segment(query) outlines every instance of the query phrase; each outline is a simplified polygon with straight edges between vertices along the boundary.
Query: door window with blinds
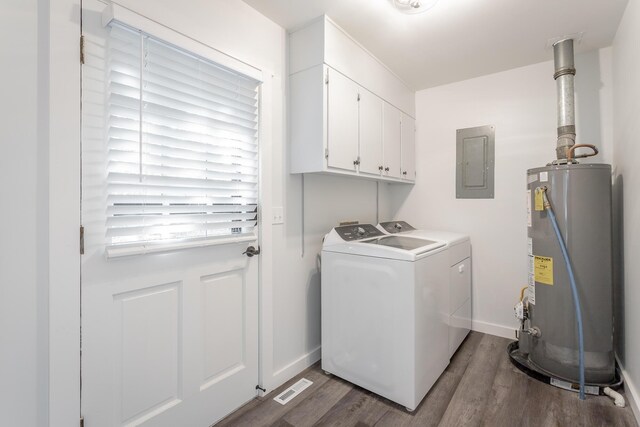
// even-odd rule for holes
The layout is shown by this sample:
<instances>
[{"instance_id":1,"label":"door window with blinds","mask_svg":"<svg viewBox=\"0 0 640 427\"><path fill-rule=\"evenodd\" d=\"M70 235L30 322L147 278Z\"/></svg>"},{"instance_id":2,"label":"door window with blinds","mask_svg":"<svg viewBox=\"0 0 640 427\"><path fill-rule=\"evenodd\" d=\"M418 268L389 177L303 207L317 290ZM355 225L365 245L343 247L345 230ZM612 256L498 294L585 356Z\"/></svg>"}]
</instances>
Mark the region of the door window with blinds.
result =
<instances>
[{"instance_id":1,"label":"door window with blinds","mask_svg":"<svg viewBox=\"0 0 640 427\"><path fill-rule=\"evenodd\" d=\"M142 250L151 246L157 249L205 245L254 236L257 219L258 187L258 104L259 82L255 80L173 46L144 33L113 23L107 48L107 174L106 239L107 251L122 248Z\"/></svg>"}]
</instances>

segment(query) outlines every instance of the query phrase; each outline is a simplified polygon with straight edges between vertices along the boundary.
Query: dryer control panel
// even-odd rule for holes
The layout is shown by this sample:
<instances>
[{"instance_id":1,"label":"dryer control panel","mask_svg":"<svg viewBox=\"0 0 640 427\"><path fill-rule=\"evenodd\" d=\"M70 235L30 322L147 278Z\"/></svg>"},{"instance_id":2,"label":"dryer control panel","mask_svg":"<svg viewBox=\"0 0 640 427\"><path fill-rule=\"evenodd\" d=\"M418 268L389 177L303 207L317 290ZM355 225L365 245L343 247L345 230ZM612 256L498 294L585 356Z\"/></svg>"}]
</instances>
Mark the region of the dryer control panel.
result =
<instances>
[{"instance_id":1,"label":"dryer control panel","mask_svg":"<svg viewBox=\"0 0 640 427\"><path fill-rule=\"evenodd\" d=\"M336 227L335 230L342 239L346 241L350 241L359 240L367 238L381 236L385 235L372 224L355 224L357 225L352 225Z\"/></svg>"},{"instance_id":2,"label":"dryer control panel","mask_svg":"<svg viewBox=\"0 0 640 427\"><path fill-rule=\"evenodd\" d=\"M406 231L411 231L416 229L405 221L391 221L389 222L383 222L379 225L386 231L391 234Z\"/></svg>"}]
</instances>

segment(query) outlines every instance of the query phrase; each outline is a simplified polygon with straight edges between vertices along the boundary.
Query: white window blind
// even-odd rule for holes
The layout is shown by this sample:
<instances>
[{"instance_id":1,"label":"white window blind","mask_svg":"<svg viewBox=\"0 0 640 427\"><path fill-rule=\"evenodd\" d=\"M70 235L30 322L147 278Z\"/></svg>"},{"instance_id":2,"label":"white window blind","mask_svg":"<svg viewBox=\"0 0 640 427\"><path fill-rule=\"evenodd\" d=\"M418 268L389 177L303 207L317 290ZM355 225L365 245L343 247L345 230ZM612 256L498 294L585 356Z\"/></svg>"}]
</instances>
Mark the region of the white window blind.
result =
<instances>
[{"instance_id":1,"label":"white window blind","mask_svg":"<svg viewBox=\"0 0 640 427\"><path fill-rule=\"evenodd\" d=\"M106 230L108 247L160 245L193 240L215 241L221 238L253 236L257 220L258 184L258 96L259 82L158 40L149 35L112 23L108 49L108 132L107 211Z\"/></svg>"}]
</instances>

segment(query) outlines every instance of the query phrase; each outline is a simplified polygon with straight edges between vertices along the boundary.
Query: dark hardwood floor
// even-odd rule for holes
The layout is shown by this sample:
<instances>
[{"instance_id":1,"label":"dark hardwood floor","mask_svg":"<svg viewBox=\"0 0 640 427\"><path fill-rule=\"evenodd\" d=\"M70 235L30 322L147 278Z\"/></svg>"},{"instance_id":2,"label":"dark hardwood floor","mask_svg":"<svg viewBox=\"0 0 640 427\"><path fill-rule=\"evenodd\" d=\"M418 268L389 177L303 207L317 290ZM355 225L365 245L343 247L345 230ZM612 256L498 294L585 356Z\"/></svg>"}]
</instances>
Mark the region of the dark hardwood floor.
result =
<instances>
[{"instance_id":1,"label":"dark hardwood floor","mask_svg":"<svg viewBox=\"0 0 640 427\"><path fill-rule=\"evenodd\" d=\"M318 363L266 396L253 400L220 422L218 426L387 426L485 426L489 427L514 426L638 426L630 408L617 408L607 396L587 396L587 401L581 402L577 395L534 380L519 371L511 364L505 350L509 340L472 331L454 356L449 366L414 412L409 414L403 407L334 376L325 375ZM285 405L275 402L272 398L302 377L314 381L312 385Z\"/></svg>"}]
</instances>

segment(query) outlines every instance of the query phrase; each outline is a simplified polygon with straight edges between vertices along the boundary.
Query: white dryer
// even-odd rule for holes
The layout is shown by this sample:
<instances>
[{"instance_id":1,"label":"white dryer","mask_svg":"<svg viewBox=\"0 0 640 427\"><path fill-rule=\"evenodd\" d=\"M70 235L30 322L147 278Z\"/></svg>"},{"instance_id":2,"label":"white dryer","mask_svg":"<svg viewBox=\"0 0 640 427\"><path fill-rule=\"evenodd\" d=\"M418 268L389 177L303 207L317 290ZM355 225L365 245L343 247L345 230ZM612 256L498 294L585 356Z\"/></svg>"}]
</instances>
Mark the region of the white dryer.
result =
<instances>
[{"instance_id":1,"label":"white dryer","mask_svg":"<svg viewBox=\"0 0 640 427\"><path fill-rule=\"evenodd\" d=\"M413 411L449 363L448 344L449 305L447 287L449 280L449 264L446 243L436 240L404 236L386 235L371 224L336 227L325 238L322 253L322 309L322 369L400 404Z\"/></svg>"},{"instance_id":2,"label":"white dryer","mask_svg":"<svg viewBox=\"0 0 640 427\"><path fill-rule=\"evenodd\" d=\"M472 325L471 274L471 250L469 236L463 234L436 230L425 230L417 229L404 221L391 221L378 224L378 229L386 234L407 236L440 241L445 243L448 255L450 271L449 287L450 291L449 304L449 356L453 355L470 331Z\"/></svg>"}]
</instances>

